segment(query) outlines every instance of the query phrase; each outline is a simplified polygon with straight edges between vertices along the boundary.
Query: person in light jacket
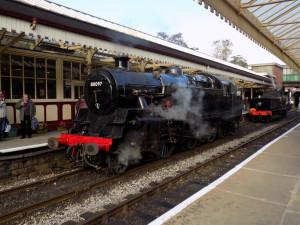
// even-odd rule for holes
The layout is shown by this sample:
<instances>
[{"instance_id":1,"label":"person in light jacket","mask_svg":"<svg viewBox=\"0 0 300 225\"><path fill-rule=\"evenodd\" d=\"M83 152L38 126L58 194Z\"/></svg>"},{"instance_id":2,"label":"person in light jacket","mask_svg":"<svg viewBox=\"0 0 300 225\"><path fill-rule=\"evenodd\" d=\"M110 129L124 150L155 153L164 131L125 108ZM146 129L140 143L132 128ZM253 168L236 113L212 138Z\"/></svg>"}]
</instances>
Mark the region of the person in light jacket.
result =
<instances>
[{"instance_id":1,"label":"person in light jacket","mask_svg":"<svg viewBox=\"0 0 300 225\"><path fill-rule=\"evenodd\" d=\"M30 99L29 98L27 94L24 94L21 100L20 100L16 103L15 108L20 111L20 115L21 127L21 135L22 133L21 139L24 139L26 134L27 134L28 138L31 138L32 136L31 123L32 118L35 117L36 113L36 108L34 102Z\"/></svg>"},{"instance_id":2,"label":"person in light jacket","mask_svg":"<svg viewBox=\"0 0 300 225\"><path fill-rule=\"evenodd\" d=\"M4 141L4 134L6 126L6 119L7 113L6 108L6 104L1 92L0 93L0 142L3 141Z\"/></svg>"}]
</instances>

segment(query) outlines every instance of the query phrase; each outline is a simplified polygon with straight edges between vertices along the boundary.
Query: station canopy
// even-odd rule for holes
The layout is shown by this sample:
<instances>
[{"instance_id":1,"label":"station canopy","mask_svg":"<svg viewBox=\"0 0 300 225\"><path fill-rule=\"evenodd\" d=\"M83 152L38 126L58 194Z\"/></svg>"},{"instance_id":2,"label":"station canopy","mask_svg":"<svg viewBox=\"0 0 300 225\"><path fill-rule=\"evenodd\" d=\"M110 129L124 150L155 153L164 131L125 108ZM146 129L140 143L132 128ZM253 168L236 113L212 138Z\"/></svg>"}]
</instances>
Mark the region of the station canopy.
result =
<instances>
[{"instance_id":1,"label":"station canopy","mask_svg":"<svg viewBox=\"0 0 300 225\"><path fill-rule=\"evenodd\" d=\"M6 53L10 49L23 49L42 52L49 54L62 54L75 57L85 58L88 70L93 65L111 68L114 68L114 61L113 57L120 54L126 54L131 57L130 68L134 71L151 71L161 67L176 66L182 67L185 73L196 73L201 72L219 75L229 78L238 83L240 87L246 88L271 86L272 82L269 78L243 67L221 60L200 52L168 42L158 38L133 29L110 22L105 20L49 1L41 0L1 0L0 9L0 54Z\"/></svg>"},{"instance_id":2,"label":"station canopy","mask_svg":"<svg viewBox=\"0 0 300 225\"><path fill-rule=\"evenodd\" d=\"M206 8L210 7L211 12L213 12L222 19L247 36L256 43L270 51L300 74L300 0L222 0L218 1L214 0L198 0L199 5L203 3Z\"/></svg>"}]
</instances>

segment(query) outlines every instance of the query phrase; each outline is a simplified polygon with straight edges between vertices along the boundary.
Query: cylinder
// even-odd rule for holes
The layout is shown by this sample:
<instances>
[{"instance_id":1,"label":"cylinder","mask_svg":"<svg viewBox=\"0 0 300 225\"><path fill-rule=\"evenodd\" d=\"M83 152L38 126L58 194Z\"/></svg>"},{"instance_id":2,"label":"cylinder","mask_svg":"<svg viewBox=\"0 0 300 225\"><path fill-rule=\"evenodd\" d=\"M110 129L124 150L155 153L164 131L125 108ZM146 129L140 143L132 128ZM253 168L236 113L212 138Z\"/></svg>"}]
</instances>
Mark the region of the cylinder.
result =
<instances>
[{"instance_id":1,"label":"cylinder","mask_svg":"<svg viewBox=\"0 0 300 225\"><path fill-rule=\"evenodd\" d=\"M59 147L59 141L55 138L52 137L48 139L48 147L51 149L55 149Z\"/></svg>"},{"instance_id":2,"label":"cylinder","mask_svg":"<svg viewBox=\"0 0 300 225\"><path fill-rule=\"evenodd\" d=\"M87 155L93 156L98 154L99 152L99 146L95 143L90 142L85 144L84 145L84 150Z\"/></svg>"}]
</instances>

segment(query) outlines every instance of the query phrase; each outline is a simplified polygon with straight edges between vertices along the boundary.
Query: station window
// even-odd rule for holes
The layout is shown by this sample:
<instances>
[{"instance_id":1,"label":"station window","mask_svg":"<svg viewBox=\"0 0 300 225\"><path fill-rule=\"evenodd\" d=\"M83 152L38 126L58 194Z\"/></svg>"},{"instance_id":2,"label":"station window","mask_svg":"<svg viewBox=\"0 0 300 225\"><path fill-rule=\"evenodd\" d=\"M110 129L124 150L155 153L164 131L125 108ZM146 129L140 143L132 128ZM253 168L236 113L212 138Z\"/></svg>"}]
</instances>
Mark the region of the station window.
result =
<instances>
[{"instance_id":1,"label":"station window","mask_svg":"<svg viewBox=\"0 0 300 225\"><path fill-rule=\"evenodd\" d=\"M67 62L65 60L63 63L63 78L66 79L71 79L71 62Z\"/></svg>"},{"instance_id":2,"label":"station window","mask_svg":"<svg viewBox=\"0 0 300 225\"><path fill-rule=\"evenodd\" d=\"M36 58L36 78L45 78L46 73L45 68L45 59Z\"/></svg>"},{"instance_id":3,"label":"station window","mask_svg":"<svg viewBox=\"0 0 300 225\"><path fill-rule=\"evenodd\" d=\"M64 81L64 98L71 98L71 81Z\"/></svg>"},{"instance_id":4,"label":"station window","mask_svg":"<svg viewBox=\"0 0 300 225\"><path fill-rule=\"evenodd\" d=\"M56 79L56 61L54 60L47 60L47 78L50 79Z\"/></svg>"},{"instance_id":5,"label":"station window","mask_svg":"<svg viewBox=\"0 0 300 225\"><path fill-rule=\"evenodd\" d=\"M64 85L64 89L63 94L64 92L64 98L71 98L71 80L72 76L70 75L72 75L71 70L71 62L68 62L64 61L63 64L63 71Z\"/></svg>"},{"instance_id":6,"label":"station window","mask_svg":"<svg viewBox=\"0 0 300 225\"><path fill-rule=\"evenodd\" d=\"M30 98L34 98L35 96L35 84L34 79L24 78L24 83L25 93L27 93L28 94Z\"/></svg>"},{"instance_id":7,"label":"station window","mask_svg":"<svg viewBox=\"0 0 300 225\"><path fill-rule=\"evenodd\" d=\"M10 99L11 97L11 86L10 69L10 55L5 54L1 54L3 55L0 55L1 59L0 67L1 77L1 90L5 90L6 94L5 98Z\"/></svg>"},{"instance_id":8,"label":"station window","mask_svg":"<svg viewBox=\"0 0 300 225\"><path fill-rule=\"evenodd\" d=\"M72 63L72 79L75 80L80 80L80 64L78 63Z\"/></svg>"},{"instance_id":9,"label":"station window","mask_svg":"<svg viewBox=\"0 0 300 225\"><path fill-rule=\"evenodd\" d=\"M22 97L23 93L27 93L31 98L36 99L56 99L56 61L54 60L39 58L25 56L11 55L2 55L0 64L1 66L0 73L1 81L1 85L0 89L5 90L6 94L6 98L11 99L18 99Z\"/></svg>"},{"instance_id":10,"label":"station window","mask_svg":"<svg viewBox=\"0 0 300 225\"><path fill-rule=\"evenodd\" d=\"M74 95L75 99L77 99L83 95L83 86L75 86L74 89Z\"/></svg>"},{"instance_id":11,"label":"station window","mask_svg":"<svg viewBox=\"0 0 300 225\"><path fill-rule=\"evenodd\" d=\"M295 74L291 74L289 75L284 75L283 77L283 81L286 82L296 82L300 81L300 75Z\"/></svg>"},{"instance_id":12,"label":"station window","mask_svg":"<svg viewBox=\"0 0 300 225\"><path fill-rule=\"evenodd\" d=\"M86 77L87 72L87 68L85 64L84 64L73 62L64 61L63 64L63 70L64 86L63 88L64 98L72 98L72 80L78 80L76 81L84 80ZM81 86L74 86L74 98L77 98L81 95L83 91L81 90L84 88L78 88Z\"/></svg>"},{"instance_id":13,"label":"station window","mask_svg":"<svg viewBox=\"0 0 300 225\"><path fill-rule=\"evenodd\" d=\"M5 98L10 99L11 97L11 84L10 86L11 80L10 82L10 77L1 77L1 83L2 87L1 90L5 90Z\"/></svg>"},{"instance_id":14,"label":"station window","mask_svg":"<svg viewBox=\"0 0 300 225\"><path fill-rule=\"evenodd\" d=\"M17 56L13 55L11 56L11 60L12 76L15 77L22 77L22 56Z\"/></svg>"},{"instance_id":15,"label":"station window","mask_svg":"<svg viewBox=\"0 0 300 225\"><path fill-rule=\"evenodd\" d=\"M1 58L1 75L4 76L10 76L10 57L9 55L3 54Z\"/></svg>"},{"instance_id":16,"label":"station window","mask_svg":"<svg viewBox=\"0 0 300 225\"><path fill-rule=\"evenodd\" d=\"M24 77L27 77L34 78L35 70L35 65L34 58L32 57L24 57Z\"/></svg>"},{"instance_id":17,"label":"station window","mask_svg":"<svg viewBox=\"0 0 300 225\"><path fill-rule=\"evenodd\" d=\"M35 65L34 58L32 57L24 57L24 87L25 91L24 92L28 94L30 97L31 98L35 98L35 79L34 81L35 73Z\"/></svg>"},{"instance_id":18,"label":"station window","mask_svg":"<svg viewBox=\"0 0 300 225\"><path fill-rule=\"evenodd\" d=\"M81 80L85 80L87 75L87 66L85 64L81 64Z\"/></svg>"},{"instance_id":19,"label":"station window","mask_svg":"<svg viewBox=\"0 0 300 225\"><path fill-rule=\"evenodd\" d=\"M56 62L55 60L51 60L47 59L46 61L47 63L46 71L47 77L47 98L50 99L55 99L56 97Z\"/></svg>"},{"instance_id":20,"label":"station window","mask_svg":"<svg viewBox=\"0 0 300 225\"><path fill-rule=\"evenodd\" d=\"M12 98L15 99L20 99L22 97L23 93L23 89L22 78L17 78L13 77L12 80Z\"/></svg>"},{"instance_id":21,"label":"station window","mask_svg":"<svg viewBox=\"0 0 300 225\"><path fill-rule=\"evenodd\" d=\"M36 91L37 89L36 98L39 99L45 99L46 97L46 80L44 79L36 79Z\"/></svg>"},{"instance_id":22,"label":"station window","mask_svg":"<svg viewBox=\"0 0 300 225\"><path fill-rule=\"evenodd\" d=\"M56 80L47 80L47 87L48 99L55 99L56 97Z\"/></svg>"},{"instance_id":23,"label":"station window","mask_svg":"<svg viewBox=\"0 0 300 225\"><path fill-rule=\"evenodd\" d=\"M21 56L11 55L11 67L12 85L12 98L14 99L18 99L22 97L23 93L23 82L22 78L23 74L23 57Z\"/></svg>"}]
</instances>

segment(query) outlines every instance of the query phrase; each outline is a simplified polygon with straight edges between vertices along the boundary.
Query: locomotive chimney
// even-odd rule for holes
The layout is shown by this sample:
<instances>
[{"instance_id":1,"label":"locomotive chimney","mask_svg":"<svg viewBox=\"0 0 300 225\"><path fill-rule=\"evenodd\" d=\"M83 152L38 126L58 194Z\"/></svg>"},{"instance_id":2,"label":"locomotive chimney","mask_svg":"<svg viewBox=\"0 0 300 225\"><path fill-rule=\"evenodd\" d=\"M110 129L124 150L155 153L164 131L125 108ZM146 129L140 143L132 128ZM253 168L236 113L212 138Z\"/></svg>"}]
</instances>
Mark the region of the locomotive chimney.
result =
<instances>
[{"instance_id":1,"label":"locomotive chimney","mask_svg":"<svg viewBox=\"0 0 300 225\"><path fill-rule=\"evenodd\" d=\"M172 76L183 76L183 72L182 68L178 67L168 67L167 69L166 67L165 73Z\"/></svg>"},{"instance_id":2,"label":"locomotive chimney","mask_svg":"<svg viewBox=\"0 0 300 225\"><path fill-rule=\"evenodd\" d=\"M125 55L118 55L120 56L115 56L114 59L115 59L115 63L116 69L124 71L129 71L129 63L130 57L129 57Z\"/></svg>"}]
</instances>

